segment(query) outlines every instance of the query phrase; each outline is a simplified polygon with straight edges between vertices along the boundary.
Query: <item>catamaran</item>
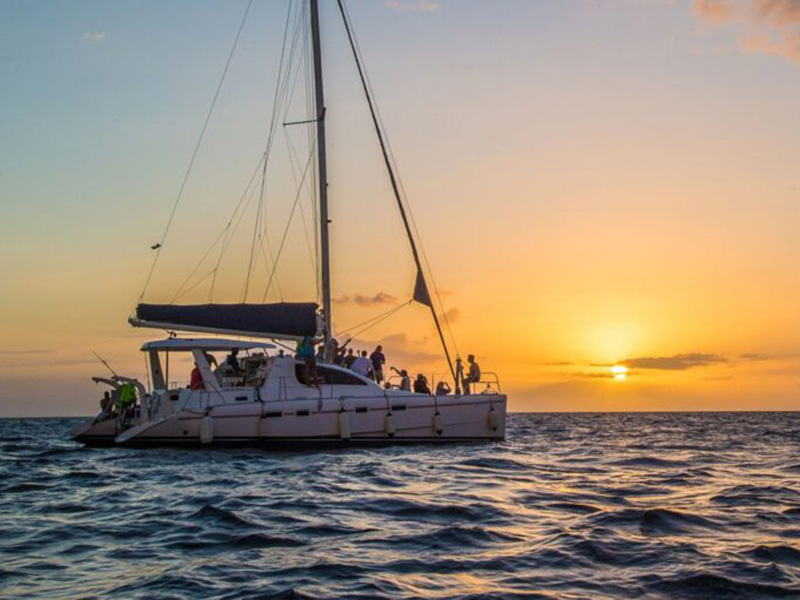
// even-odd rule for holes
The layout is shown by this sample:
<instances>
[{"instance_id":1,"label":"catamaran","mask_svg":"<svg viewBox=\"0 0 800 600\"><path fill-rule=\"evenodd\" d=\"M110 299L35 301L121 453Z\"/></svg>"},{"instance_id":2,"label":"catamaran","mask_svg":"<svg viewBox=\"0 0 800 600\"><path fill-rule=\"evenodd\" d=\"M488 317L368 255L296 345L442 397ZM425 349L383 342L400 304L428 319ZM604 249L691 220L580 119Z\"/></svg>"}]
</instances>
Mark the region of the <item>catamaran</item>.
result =
<instances>
[{"instance_id":1,"label":"catamaran","mask_svg":"<svg viewBox=\"0 0 800 600\"><path fill-rule=\"evenodd\" d=\"M314 371L292 352L286 352L289 343L313 339L327 349L333 340L326 150L325 108L318 0L304 0L301 15L308 20L313 70L313 118L304 123L313 128L317 191L321 307L317 302L153 304L140 301L129 321L132 326L167 330L168 338L145 342L141 348L148 367L148 384L120 375L93 378L111 388L100 414L73 430L73 439L88 444L149 445L248 446L252 447L451 442L505 439L506 400L496 374L484 372L480 377L465 376L460 357L453 361L431 294L386 141L343 0L337 2L416 268L412 300L429 308L442 346L453 386L435 391L410 391L407 386L383 385L340 364L333 353L318 362ZM180 387L170 379L170 364L185 364L187 355L194 363L197 376L190 386ZM218 364L214 352L231 353L236 361ZM214 337L178 337L177 332ZM155 244L157 261L162 244Z\"/></svg>"}]
</instances>

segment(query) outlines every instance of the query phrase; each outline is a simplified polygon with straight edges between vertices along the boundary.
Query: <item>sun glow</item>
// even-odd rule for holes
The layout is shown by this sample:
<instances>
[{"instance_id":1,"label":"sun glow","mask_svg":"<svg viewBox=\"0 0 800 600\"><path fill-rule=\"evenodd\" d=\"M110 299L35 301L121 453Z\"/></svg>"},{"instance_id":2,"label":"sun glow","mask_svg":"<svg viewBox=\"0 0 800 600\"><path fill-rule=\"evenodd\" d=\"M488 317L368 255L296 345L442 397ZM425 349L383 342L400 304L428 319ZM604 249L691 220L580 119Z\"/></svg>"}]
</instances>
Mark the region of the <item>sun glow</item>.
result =
<instances>
[{"instance_id":1,"label":"sun glow","mask_svg":"<svg viewBox=\"0 0 800 600\"><path fill-rule=\"evenodd\" d=\"M624 381L627 377L629 368L623 365L615 365L611 367L611 372L615 380L620 381Z\"/></svg>"}]
</instances>

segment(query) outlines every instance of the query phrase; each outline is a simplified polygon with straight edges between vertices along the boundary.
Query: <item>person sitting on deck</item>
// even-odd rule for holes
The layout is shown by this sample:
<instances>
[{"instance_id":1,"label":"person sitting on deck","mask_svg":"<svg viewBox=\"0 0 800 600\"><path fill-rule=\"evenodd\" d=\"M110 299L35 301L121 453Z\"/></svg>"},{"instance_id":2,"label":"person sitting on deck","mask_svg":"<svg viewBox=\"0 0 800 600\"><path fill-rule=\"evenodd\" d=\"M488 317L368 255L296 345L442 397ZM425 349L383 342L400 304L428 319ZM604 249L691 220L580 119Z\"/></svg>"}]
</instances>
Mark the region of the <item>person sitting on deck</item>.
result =
<instances>
[{"instance_id":1,"label":"person sitting on deck","mask_svg":"<svg viewBox=\"0 0 800 600\"><path fill-rule=\"evenodd\" d=\"M437 385L435 395L438 396L443 396L447 395L452 391L448 383L444 381L440 381Z\"/></svg>"},{"instance_id":2,"label":"person sitting on deck","mask_svg":"<svg viewBox=\"0 0 800 600\"><path fill-rule=\"evenodd\" d=\"M238 359L238 355L239 349L234 348L224 361L222 366L226 366L230 368L236 376L240 375L240 367Z\"/></svg>"},{"instance_id":3,"label":"person sitting on deck","mask_svg":"<svg viewBox=\"0 0 800 600\"><path fill-rule=\"evenodd\" d=\"M475 359L475 355L470 354L467 359L469 366L469 370L466 376L463 380L464 393L468 395L470 392L470 384L479 382L481 378L481 370Z\"/></svg>"},{"instance_id":4,"label":"person sitting on deck","mask_svg":"<svg viewBox=\"0 0 800 600\"><path fill-rule=\"evenodd\" d=\"M426 376L420 373L417 376L414 382L414 393L425 394L431 394L430 389L427 378Z\"/></svg>"},{"instance_id":5,"label":"person sitting on deck","mask_svg":"<svg viewBox=\"0 0 800 600\"><path fill-rule=\"evenodd\" d=\"M109 410L112 405L111 397L109 391L105 391L103 397L100 401L101 412L105 413Z\"/></svg>"},{"instance_id":6,"label":"person sitting on deck","mask_svg":"<svg viewBox=\"0 0 800 600\"><path fill-rule=\"evenodd\" d=\"M402 391L411 391L411 382L410 377L406 369L399 370L392 365L391 370L398 374L401 378L398 390L399 389Z\"/></svg>"},{"instance_id":7,"label":"person sitting on deck","mask_svg":"<svg viewBox=\"0 0 800 600\"><path fill-rule=\"evenodd\" d=\"M372 366L371 361L368 359L366 351L362 351L361 356L358 356L354 361L352 365L351 370L360 375L365 377L369 377Z\"/></svg>"},{"instance_id":8,"label":"person sitting on deck","mask_svg":"<svg viewBox=\"0 0 800 600\"><path fill-rule=\"evenodd\" d=\"M190 376L190 381L189 388L192 390L204 390L204 385L201 372L196 362L195 361L194 366Z\"/></svg>"}]
</instances>

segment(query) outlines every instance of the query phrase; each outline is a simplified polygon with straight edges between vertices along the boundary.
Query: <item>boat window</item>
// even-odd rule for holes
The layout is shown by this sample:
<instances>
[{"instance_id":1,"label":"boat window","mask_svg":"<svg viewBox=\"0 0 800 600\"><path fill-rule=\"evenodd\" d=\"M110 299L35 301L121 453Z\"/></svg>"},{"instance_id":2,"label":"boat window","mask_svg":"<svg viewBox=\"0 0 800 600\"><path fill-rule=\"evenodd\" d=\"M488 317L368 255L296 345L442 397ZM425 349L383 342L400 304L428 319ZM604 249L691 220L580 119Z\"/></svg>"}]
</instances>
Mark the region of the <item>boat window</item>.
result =
<instances>
[{"instance_id":1,"label":"boat window","mask_svg":"<svg viewBox=\"0 0 800 600\"><path fill-rule=\"evenodd\" d=\"M321 383L329 385L354 385L365 386L369 384L355 375L346 371L342 371L319 365L317 367L318 376L322 379ZM302 364L295 364L295 370L297 379L303 384L305 381L305 366Z\"/></svg>"}]
</instances>

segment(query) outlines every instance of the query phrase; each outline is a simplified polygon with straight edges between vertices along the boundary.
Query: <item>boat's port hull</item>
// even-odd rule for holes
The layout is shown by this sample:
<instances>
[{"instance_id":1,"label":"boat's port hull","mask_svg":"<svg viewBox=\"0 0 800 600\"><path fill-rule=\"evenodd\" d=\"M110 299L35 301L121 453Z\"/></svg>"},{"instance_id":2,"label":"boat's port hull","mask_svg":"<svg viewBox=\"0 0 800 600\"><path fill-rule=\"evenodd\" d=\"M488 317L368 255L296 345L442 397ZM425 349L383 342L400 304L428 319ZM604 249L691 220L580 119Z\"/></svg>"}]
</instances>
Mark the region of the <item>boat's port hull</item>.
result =
<instances>
[{"instance_id":1,"label":"boat's port hull","mask_svg":"<svg viewBox=\"0 0 800 600\"><path fill-rule=\"evenodd\" d=\"M116 419L112 418L99 421L93 419L74 428L72 432L72 439L89 446L112 446L116 444L115 439L118 435Z\"/></svg>"}]
</instances>

